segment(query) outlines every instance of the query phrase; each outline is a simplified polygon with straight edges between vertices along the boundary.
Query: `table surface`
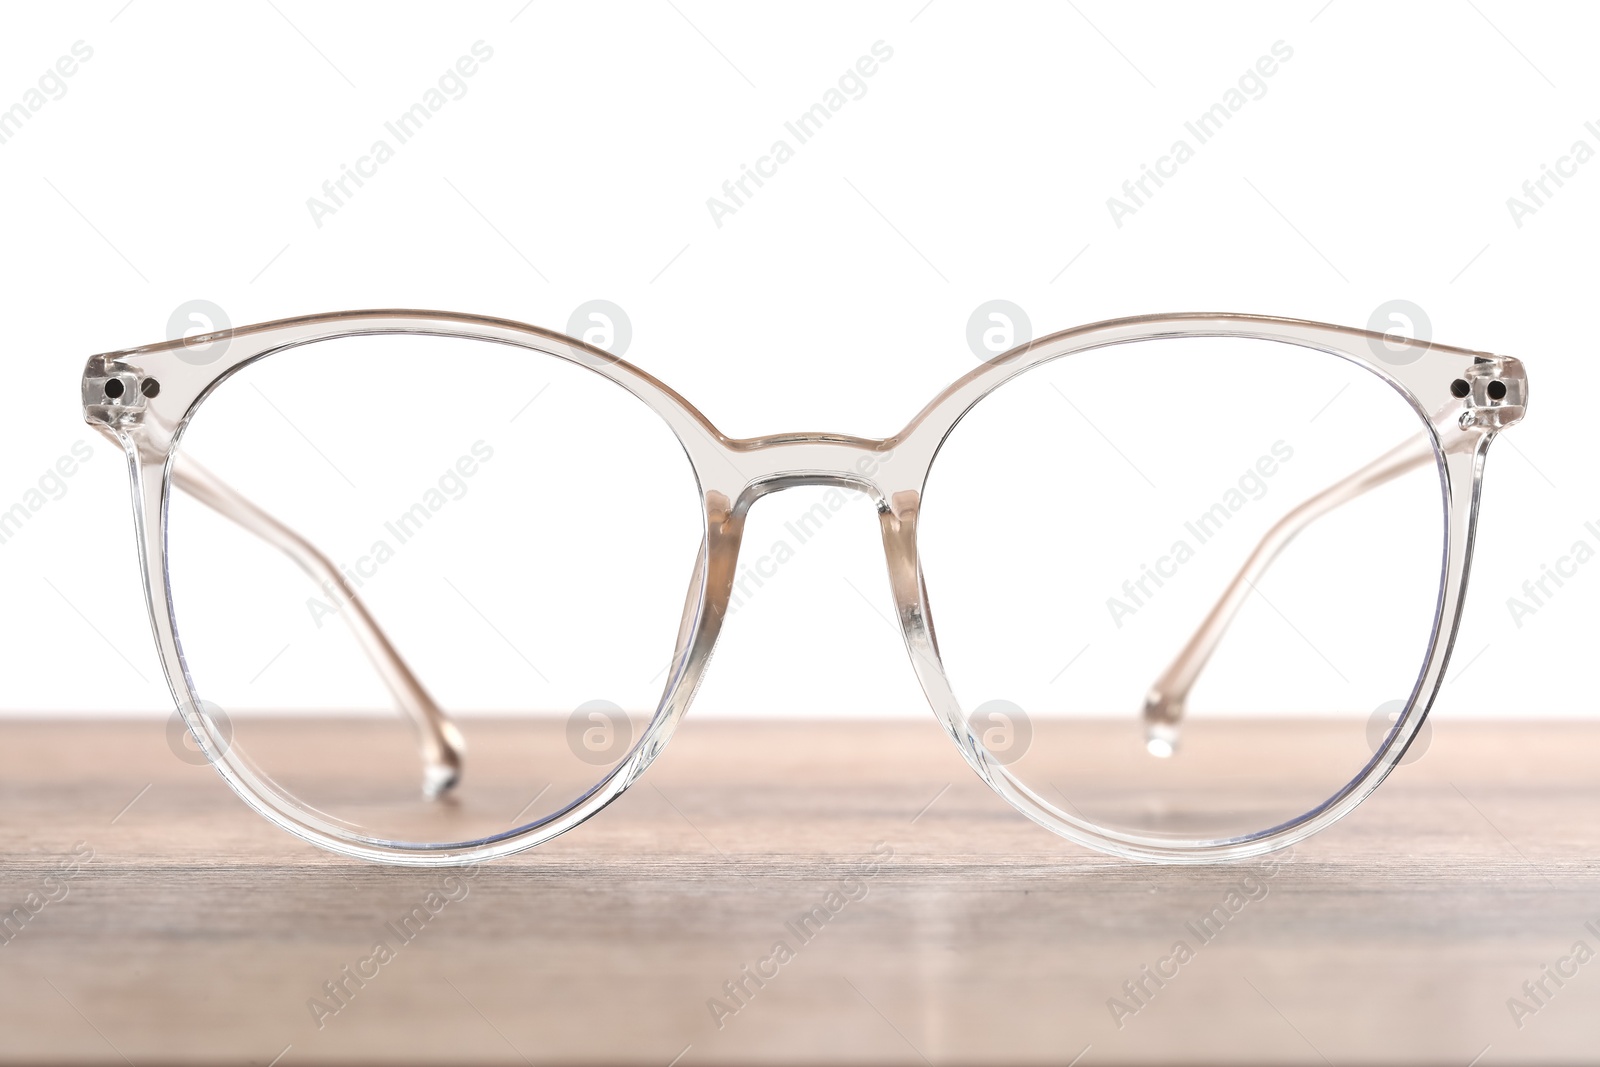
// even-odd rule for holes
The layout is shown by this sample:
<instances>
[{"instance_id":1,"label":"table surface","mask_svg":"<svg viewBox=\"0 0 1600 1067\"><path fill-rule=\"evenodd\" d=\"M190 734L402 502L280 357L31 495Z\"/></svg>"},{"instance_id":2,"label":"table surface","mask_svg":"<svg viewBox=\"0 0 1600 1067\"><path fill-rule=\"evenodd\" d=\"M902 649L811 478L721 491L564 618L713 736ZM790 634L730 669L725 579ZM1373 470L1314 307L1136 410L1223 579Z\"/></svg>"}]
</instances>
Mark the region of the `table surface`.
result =
<instances>
[{"instance_id":1,"label":"table surface","mask_svg":"<svg viewBox=\"0 0 1600 1067\"><path fill-rule=\"evenodd\" d=\"M663 756L622 799L579 829L541 848L480 868L465 890L387 961L320 1019L307 1004L371 953L389 923L439 888L446 873L354 864L299 842L248 811L211 769L174 759L160 722L55 719L0 722L0 908L18 907L32 891L52 898L0 947L0 1061L23 1063L424 1063L788 1064L1427 1063L1595 1062L1600 1056L1600 965L1574 946L1600 947L1600 724L1439 723L1425 757L1400 769L1350 818L1298 847L1244 910L1132 1013L1116 1019L1108 1002L1162 957L1249 872L1237 864L1178 869L1117 861L1061 841L1018 816L975 777L933 722L725 722L689 718ZM736 1001L724 991L883 841L894 853L867 887L757 989ZM77 873L58 874L77 851Z\"/></svg>"}]
</instances>

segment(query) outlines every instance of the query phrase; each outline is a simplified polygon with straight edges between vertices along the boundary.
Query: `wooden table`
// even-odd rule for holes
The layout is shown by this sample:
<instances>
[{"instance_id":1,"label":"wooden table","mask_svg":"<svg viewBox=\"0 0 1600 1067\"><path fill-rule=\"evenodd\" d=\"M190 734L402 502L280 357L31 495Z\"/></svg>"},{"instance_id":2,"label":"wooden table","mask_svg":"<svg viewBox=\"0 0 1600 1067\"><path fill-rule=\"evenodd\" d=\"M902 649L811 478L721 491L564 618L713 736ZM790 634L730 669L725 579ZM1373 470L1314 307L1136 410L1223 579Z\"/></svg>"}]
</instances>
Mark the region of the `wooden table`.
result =
<instances>
[{"instance_id":1,"label":"wooden table","mask_svg":"<svg viewBox=\"0 0 1600 1067\"><path fill-rule=\"evenodd\" d=\"M660 761L620 801L578 831L530 853L483 867L461 894L361 984L348 978L389 923L439 887L444 873L356 865L302 844L249 812L210 770L174 759L159 722L16 721L0 724L0 907L53 895L0 949L0 1061L20 1063L400 1063L791 1064L1420 1063L1450 1065L1600 1061L1600 961L1560 963L1579 941L1600 950L1600 725L1438 723L1426 757L1400 770L1352 818L1300 847L1260 896L1120 1021L1108 1005L1178 940L1242 879L1243 867L1181 869L1134 865L1084 851L1030 825L981 785L932 721L749 724L690 718ZM786 924L840 886L880 841L894 850L879 874L769 979L736 1000L725 991L789 932ZM1514 1021L1507 1001L1544 977L1538 1011ZM344 981L343 1004L326 996L324 982ZM77 848L81 869L68 879L58 873ZM339 1008L317 1017L307 1002L317 997ZM1577 971L1557 986L1542 969Z\"/></svg>"}]
</instances>

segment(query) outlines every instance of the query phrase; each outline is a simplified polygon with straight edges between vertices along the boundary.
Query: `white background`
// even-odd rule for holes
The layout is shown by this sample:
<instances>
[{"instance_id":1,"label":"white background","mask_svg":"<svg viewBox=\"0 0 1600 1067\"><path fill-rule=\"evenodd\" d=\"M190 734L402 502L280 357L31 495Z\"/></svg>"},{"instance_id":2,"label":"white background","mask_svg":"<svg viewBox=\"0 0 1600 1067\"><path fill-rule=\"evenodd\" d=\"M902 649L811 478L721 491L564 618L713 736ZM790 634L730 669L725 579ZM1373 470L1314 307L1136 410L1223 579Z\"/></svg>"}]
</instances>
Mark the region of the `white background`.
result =
<instances>
[{"instance_id":1,"label":"white background","mask_svg":"<svg viewBox=\"0 0 1600 1067\"><path fill-rule=\"evenodd\" d=\"M1518 227L1506 202L1581 139L1600 151L1600 79L1590 55L1597 28L1590 8L1502 2L1376 3L980 5L947 0L781 7L658 0L598 9L555 3L315 5L296 0L219 5L110 1L12 10L0 43L0 109L17 102L79 40L94 54L0 149L7 390L0 509L12 506L80 439L95 455L0 551L2 707L12 711L167 711L136 570L121 457L81 422L78 381L86 355L164 339L172 310L194 298L216 302L235 324L355 307L427 307L496 315L562 329L579 303L601 297L626 308L634 329L627 358L667 381L733 436L808 429L886 436L975 362L964 335L971 311L995 297L1020 304L1039 333L1115 316L1166 311L1246 311L1363 325L1386 300L1408 299L1426 310L1434 340L1522 356L1531 371L1531 414L1493 448L1466 621L1439 715L1569 716L1597 711L1590 680L1600 562L1591 562L1518 628L1506 601L1581 538L1600 549L1593 439L1595 246L1600 160L1585 165ZM875 519L859 498L730 621L695 714L926 714L890 616ZM880 40L894 51L855 99L720 228L705 205ZM1294 55L1146 206L1116 226L1105 204L1281 40ZM346 205L316 226L306 204L481 39L494 56ZM757 506L745 544L760 547L817 498L796 490Z\"/></svg>"}]
</instances>

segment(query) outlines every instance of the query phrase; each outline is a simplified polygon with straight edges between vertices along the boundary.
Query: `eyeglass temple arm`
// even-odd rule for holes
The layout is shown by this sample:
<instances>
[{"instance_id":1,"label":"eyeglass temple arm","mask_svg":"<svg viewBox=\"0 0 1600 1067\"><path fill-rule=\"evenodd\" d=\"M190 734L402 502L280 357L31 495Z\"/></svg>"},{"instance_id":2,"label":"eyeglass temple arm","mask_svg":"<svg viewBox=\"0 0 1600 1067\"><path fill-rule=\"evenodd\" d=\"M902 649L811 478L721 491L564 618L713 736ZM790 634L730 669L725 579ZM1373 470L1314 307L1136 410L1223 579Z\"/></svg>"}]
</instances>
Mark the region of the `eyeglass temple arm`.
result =
<instances>
[{"instance_id":1,"label":"eyeglass temple arm","mask_svg":"<svg viewBox=\"0 0 1600 1067\"><path fill-rule=\"evenodd\" d=\"M423 793L430 798L440 797L459 781L465 744L452 719L436 704L385 635L344 573L310 541L247 498L187 455L180 453L172 465L172 485L286 555L321 587L337 589L345 604L340 613L401 709L410 717L418 733L423 767Z\"/></svg>"},{"instance_id":2,"label":"eyeglass temple arm","mask_svg":"<svg viewBox=\"0 0 1600 1067\"><path fill-rule=\"evenodd\" d=\"M1175 750L1190 691L1257 581L1300 532L1324 515L1363 494L1434 460L1434 446L1430 435L1422 432L1294 507L1266 532L1182 650L1156 681L1146 697L1143 714L1147 747L1154 756L1169 756ZM1469 445L1474 436L1454 425L1440 436L1440 448L1447 453Z\"/></svg>"}]
</instances>

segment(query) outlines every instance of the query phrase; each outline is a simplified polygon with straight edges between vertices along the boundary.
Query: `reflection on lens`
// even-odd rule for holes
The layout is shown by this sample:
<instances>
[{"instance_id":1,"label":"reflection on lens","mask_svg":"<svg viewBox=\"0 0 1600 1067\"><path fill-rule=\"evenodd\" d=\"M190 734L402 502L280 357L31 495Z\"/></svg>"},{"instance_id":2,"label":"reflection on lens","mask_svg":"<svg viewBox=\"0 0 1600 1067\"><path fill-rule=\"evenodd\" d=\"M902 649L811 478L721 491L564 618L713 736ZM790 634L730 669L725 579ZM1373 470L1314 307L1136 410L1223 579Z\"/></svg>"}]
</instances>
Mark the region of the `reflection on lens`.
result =
<instances>
[{"instance_id":1,"label":"reflection on lens","mask_svg":"<svg viewBox=\"0 0 1600 1067\"><path fill-rule=\"evenodd\" d=\"M704 529L697 485L684 450L658 414L596 371L539 353L480 341L393 335L332 340L276 353L232 375L204 400L181 441L169 511L169 569L180 642L197 694L231 725L230 751L281 797L344 831L387 841L433 844L477 841L537 822L585 795L629 754L656 710L669 679Z\"/></svg>"},{"instance_id":2,"label":"reflection on lens","mask_svg":"<svg viewBox=\"0 0 1600 1067\"><path fill-rule=\"evenodd\" d=\"M1366 734L1373 707L1411 698L1431 643L1444 563L1444 503L1437 460L1425 422L1404 397L1369 369L1335 356L1277 342L1173 337L1070 355L1024 373L977 404L949 436L932 467L922 504L919 545L946 674L979 742L993 723L985 708L1003 698L1032 738L1020 757L993 756L1020 784L1065 815L1123 833L1194 842L1224 840L1269 830L1319 808L1361 773L1374 754Z\"/></svg>"}]
</instances>

